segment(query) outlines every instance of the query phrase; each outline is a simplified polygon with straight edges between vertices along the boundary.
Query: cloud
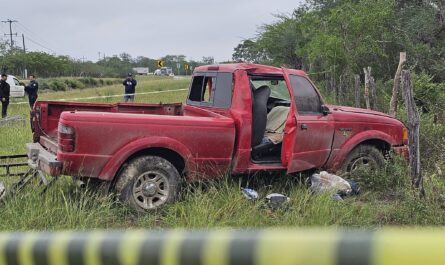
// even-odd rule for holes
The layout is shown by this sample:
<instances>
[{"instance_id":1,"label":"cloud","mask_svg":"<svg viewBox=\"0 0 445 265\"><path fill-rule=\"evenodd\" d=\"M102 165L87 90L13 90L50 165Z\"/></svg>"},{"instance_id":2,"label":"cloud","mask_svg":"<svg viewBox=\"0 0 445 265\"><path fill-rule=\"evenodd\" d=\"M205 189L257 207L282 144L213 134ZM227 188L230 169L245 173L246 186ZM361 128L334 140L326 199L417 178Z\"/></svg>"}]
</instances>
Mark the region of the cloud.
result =
<instances>
[{"instance_id":1,"label":"cloud","mask_svg":"<svg viewBox=\"0 0 445 265\"><path fill-rule=\"evenodd\" d=\"M18 0L8 3L8 18L19 20L20 23L13 28L36 42L55 51L59 54L68 55L77 58L85 57L91 60L96 60L99 52L108 56L125 52L129 53L133 56L145 56L153 58L157 58L167 54L181 54L196 60L204 56L214 56L217 61L222 61L230 59L234 48L242 39L254 37L259 26L276 20L272 14L285 13L291 13L298 5L298 1L284 0L271 1L267 0L237 0L216 1L193 0L186 1L176 0L165 1L137 0L122 2L115 0L106 1L102 0L91 1L83 0L72 1L54 0L41 0L33 4L23 0ZM28 47L32 49L46 50L33 43L29 43Z\"/></svg>"}]
</instances>

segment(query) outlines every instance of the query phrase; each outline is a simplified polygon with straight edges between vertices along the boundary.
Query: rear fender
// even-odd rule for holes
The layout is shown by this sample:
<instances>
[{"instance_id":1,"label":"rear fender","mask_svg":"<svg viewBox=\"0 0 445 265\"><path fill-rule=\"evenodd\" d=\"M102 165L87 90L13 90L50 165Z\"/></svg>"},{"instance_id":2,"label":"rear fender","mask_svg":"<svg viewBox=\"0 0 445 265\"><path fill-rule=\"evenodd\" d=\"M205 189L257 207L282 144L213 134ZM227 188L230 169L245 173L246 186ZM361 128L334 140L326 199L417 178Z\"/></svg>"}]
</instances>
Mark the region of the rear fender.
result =
<instances>
[{"instance_id":1,"label":"rear fender","mask_svg":"<svg viewBox=\"0 0 445 265\"><path fill-rule=\"evenodd\" d=\"M171 150L177 153L184 159L185 163L185 171L193 171L196 167L193 157L189 149L185 145L174 139L166 137L153 137L151 138L145 138L136 140L129 143L123 147L119 149L106 164L99 175L100 179L109 181L113 179L125 161L129 158L134 154L140 151L151 148L163 148Z\"/></svg>"},{"instance_id":2,"label":"rear fender","mask_svg":"<svg viewBox=\"0 0 445 265\"><path fill-rule=\"evenodd\" d=\"M368 130L355 135L349 139L341 146L337 149L332 150L332 153L327 163L326 164L325 168L329 170L336 171L341 168L343 162L346 158L349 153L357 146L366 141L371 140L379 140L387 143L391 145L396 145L395 140L391 136L380 131L374 130Z\"/></svg>"}]
</instances>

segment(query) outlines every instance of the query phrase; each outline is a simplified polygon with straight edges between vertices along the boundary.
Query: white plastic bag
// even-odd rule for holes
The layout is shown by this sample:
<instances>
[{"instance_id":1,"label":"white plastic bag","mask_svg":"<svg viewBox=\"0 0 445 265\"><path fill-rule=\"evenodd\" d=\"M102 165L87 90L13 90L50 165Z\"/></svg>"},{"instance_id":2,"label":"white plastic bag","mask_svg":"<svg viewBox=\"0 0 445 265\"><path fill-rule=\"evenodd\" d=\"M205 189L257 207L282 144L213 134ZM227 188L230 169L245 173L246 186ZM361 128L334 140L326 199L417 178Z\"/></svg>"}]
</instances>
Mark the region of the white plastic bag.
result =
<instances>
[{"instance_id":1,"label":"white plastic bag","mask_svg":"<svg viewBox=\"0 0 445 265\"><path fill-rule=\"evenodd\" d=\"M329 192L334 194L339 193L348 194L352 192L351 185L345 180L337 175L331 174L325 171L323 171L318 174L313 174L311 177L311 189L314 193Z\"/></svg>"}]
</instances>

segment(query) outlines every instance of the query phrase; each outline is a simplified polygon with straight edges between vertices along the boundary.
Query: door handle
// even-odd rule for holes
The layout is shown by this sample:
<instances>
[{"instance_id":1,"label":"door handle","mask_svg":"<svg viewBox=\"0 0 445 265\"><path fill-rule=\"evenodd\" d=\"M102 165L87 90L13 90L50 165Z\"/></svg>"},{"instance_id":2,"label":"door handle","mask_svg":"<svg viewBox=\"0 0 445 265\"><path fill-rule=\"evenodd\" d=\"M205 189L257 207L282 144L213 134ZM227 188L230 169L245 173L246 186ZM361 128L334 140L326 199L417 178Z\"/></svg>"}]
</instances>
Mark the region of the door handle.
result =
<instances>
[{"instance_id":1,"label":"door handle","mask_svg":"<svg viewBox=\"0 0 445 265\"><path fill-rule=\"evenodd\" d=\"M303 124L302 123L300 127L301 129L302 130L307 130L308 129L308 125L304 123Z\"/></svg>"}]
</instances>

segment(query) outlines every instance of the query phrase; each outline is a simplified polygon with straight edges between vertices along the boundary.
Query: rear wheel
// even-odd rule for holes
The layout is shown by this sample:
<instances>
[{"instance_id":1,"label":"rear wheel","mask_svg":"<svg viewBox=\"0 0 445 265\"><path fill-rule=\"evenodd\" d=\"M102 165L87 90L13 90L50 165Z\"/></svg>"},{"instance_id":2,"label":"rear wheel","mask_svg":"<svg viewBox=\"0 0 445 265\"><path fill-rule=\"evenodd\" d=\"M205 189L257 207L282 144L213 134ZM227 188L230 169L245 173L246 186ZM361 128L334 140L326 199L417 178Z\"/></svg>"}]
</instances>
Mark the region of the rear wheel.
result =
<instances>
[{"instance_id":1,"label":"rear wheel","mask_svg":"<svg viewBox=\"0 0 445 265\"><path fill-rule=\"evenodd\" d=\"M168 203L172 202L176 197L178 192L180 176L177 170L170 162L163 158L155 156L144 156L135 159L130 162L119 175L115 187L119 195L120 200L126 203L133 208L143 212L159 208Z\"/></svg>"},{"instance_id":2,"label":"rear wheel","mask_svg":"<svg viewBox=\"0 0 445 265\"><path fill-rule=\"evenodd\" d=\"M374 171L379 170L383 168L385 163L385 159L383 154L380 150L373 146L369 145L360 145L352 150L347 157L343 164L342 169L344 172L353 173L359 171Z\"/></svg>"}]
</instances>

